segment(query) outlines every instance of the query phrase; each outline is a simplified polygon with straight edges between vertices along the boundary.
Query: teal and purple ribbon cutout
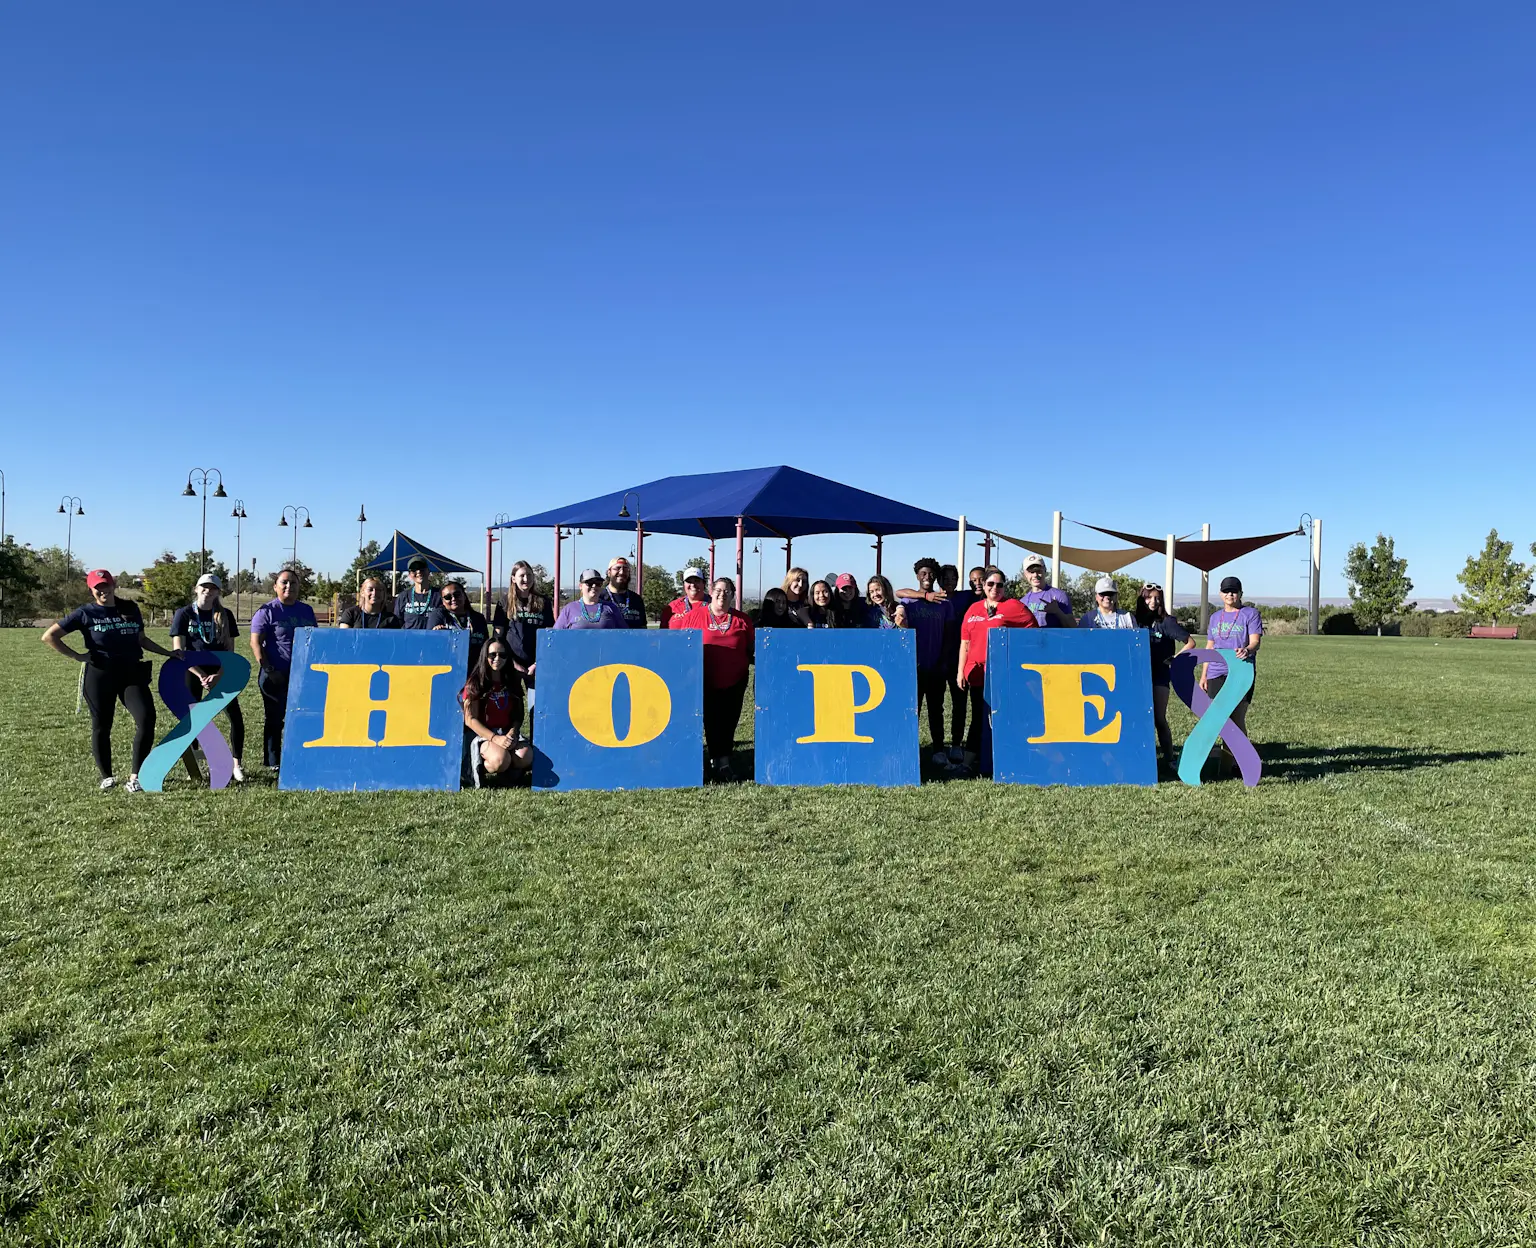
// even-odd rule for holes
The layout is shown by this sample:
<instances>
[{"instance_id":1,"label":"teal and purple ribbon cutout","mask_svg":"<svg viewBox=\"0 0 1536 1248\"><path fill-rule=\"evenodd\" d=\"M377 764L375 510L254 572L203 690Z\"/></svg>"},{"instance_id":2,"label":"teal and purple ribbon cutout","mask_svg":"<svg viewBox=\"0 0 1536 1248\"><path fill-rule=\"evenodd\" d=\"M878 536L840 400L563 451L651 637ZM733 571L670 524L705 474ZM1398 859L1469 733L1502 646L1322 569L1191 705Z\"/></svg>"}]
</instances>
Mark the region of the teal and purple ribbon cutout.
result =
<instances>
[{"instance_id":1,"label":"teal and purple ribbon cutout","mask_svg":"<svg viewBox=\"0 0 1536 1248\"><path fill-rule=\"evenodd\" d=\"M1180 754L1178 773L1180 780L1191 786L1200 786L1202 769L1218 738L1225 742L1238 766L1244 785L1251 788L1259 783L1262 764L1256 749L1243 732L1229 718L1254 685L1254 668L1251 660L1239 660L1230 651L1186 650L1175 656L1170 665L1170 678L1173 689L1196 717L1198 721L1186 740ZM1227 677L1214 698L1200 688L1195 678L1196 667L1218 657L1226 664Z\"/></svg>"},{"instance_id":2,"label":"teal and purple ribbon cutout","mask_svg":"<svg viewBox=\"0 0 1536 1248\"><path fill-rule=\"evenodd\" d=\"M181 652L160 666L157 690L164 705L179 721L147 757L139 770L140 781L145 791L162 791L165 777L194 741L200 746L208 764L211 789L226 788L233 774L234 758L222 734L213 722L216 716L238 697L249 681L251 665L242 655L224 651ZM200 701L193 702L185 680L190 664L200 667L218 666L223 670L220 680Z\"/></svg>"}]
</instances>

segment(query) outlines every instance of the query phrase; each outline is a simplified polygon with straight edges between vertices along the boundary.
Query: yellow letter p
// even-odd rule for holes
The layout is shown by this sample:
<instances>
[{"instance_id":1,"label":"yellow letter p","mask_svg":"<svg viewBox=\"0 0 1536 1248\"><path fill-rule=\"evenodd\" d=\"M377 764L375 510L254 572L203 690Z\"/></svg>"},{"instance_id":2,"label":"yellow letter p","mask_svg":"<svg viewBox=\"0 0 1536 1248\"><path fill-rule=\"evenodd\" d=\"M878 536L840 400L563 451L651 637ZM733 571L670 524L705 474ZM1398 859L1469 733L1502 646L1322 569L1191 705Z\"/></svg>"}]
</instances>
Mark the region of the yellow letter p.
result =
<instances>
[{"instance_id":1,"label":"yellow letter p","mask_svg":"<svg viewBox=\"0 0 1536 1248\"><path fill-rule=\"evenodd\" d=\"M872 667L855 664L800 664L796 670L811 674L813 685L813 734L797 738L797 743L873 743L874 737L859 735L856 730L855 716L878 708L885 698L886 686L880 674ZM868 697L864 703L855 703L854 674L862 675L868 686Z\"/></svg>"}]
</instances>

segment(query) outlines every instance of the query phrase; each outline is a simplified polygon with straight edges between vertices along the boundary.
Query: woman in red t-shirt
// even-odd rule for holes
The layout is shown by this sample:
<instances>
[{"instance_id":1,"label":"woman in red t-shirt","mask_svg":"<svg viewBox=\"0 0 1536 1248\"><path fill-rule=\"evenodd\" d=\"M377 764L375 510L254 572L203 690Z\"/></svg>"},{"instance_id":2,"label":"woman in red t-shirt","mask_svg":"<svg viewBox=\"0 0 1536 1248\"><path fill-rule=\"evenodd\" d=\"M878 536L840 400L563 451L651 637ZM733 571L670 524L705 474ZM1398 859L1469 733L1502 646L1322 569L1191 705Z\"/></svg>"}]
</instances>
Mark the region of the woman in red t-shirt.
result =
<instances>
[{"instance_id":1,"label":"woman in red t-shirt","mask_svg":"<svg viewBox=\"0 0 1536 1248\"><path fill-rule=\"evenodd\" d=\"M521 680L513 670L511 648L505 640L493 637L485 646L469 676L461 698L469 752L469 769L476 789L491 777L514 777L532 767L532 746L519 730L525 712Z\"/></svg>"},{"instance_id":2,"label":"woman in red t-shirt","mask_svg":"<svg viewBox=\"0 0 1536 1248\"><path fill-rule=\"evenodd\" d=\"M740 719L754 647L754 629L750 618L728 606L736 594L733 580L723 576L713 583L709 602L694 607L672 625L680 629L696 629L704 633L704 661L703 727L713 775L717 781L730 779L730 757Z\"/></svg>"},{"instance_id":3,"label":"woman in red t-shirt","mask_svg":"<svg viewBox=\"0 0 1536 1248\"><path fill-rule=\"evenodd\" d=\"M996 566L985 568L982 576L983 598L969 607L962 621L957 686L969 694L970 723L966 739L966 750L979 755L984 726L983 719L988 710L983 695L985 672L987 633L995 627L1036 627L1037 623L1032 612L1018 600L1008 596L1006 575Z\"/></svg>"}]
</instances>

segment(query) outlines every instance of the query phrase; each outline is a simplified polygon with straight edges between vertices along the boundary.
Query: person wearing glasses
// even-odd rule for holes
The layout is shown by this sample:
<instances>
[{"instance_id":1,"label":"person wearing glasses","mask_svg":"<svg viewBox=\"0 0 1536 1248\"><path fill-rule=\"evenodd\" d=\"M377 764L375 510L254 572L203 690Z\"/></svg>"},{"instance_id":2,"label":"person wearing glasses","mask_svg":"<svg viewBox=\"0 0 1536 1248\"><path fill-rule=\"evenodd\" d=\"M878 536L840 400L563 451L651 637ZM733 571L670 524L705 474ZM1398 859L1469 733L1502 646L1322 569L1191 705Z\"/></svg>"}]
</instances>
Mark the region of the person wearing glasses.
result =
<instances>
[{"instance_id":1,"label":"person wearing glasses","mask_svg":"<svg viewBox=\"0 0 1536 1248\"><path fill-rule=\"evenodd\" d=\"M430 565L425 557L416 554L409 561L407 567L409 587L397 595L392 613L399 619L401 628L413 630L430 628L429 617L431 612L442 605L440 591L430 583Z\"/></svg>"},{"instance_id":2,"label":"person wearing glasses","mask_svg":"<svg viewBox=\"0 0 1536 1248\"><path fill-rule=\"evenodd\" d=\"M1242 601L1243 587L1239 578L1231 576L1222 579L1219 589L1224 608L1211 616L1208 624L1206 649L1223 652L1234 660L1256 664L1256 657L1262 642L1263 626L1259 611L1254 606L1244 606ZM1201 688L1214 698L1224 684L1228 669L1228 659L1214 657L1202 668L1199 680ZM1252 702L1254 690L1251 686L1243 700L1230 716L1231 721L1246 735L1246 716Z\"/></svg>"},{"instance_id":3,"label":"person wearing glasses","mask_svg":"<svg viewBox=\"0 0 1536 1248\"><path fill-rule=\"evenodd\" d=\"M580 573L580 598L565 605L561 610L553 626L556 630L571 629L623 629L627 626L619 610L604 592L607 582L603 574L590 567Z\"/></svg>"},{"instance_id":4,"label":"person wearing glasses","mask_svg":"<svg viewBox=\"0 0 1536 1248\"><path fill-rule=\"evenodd\" d=\"M83 695L91 715L91 750L100 774L102 791L115 786L110 740L118 701L127 709L135 722L130 773L124 788L130 792L141 792L138 771L154 744L156 713L150 682L153 666L143 657L144 648L170 658L172 653L145 635L141 612L136 602L116 599L114 576L103 568L87 572L86 581L92 600L49 626L41 640L55 651L85 665L82 675ZM61 638L72 631L82 633L84 653L67 646Z\"/></svg>"},{"instance_id":5,"label":"person wearing glasses","mask_svg":"<svg viewBox=\"0 0 1536 1248\"><path fill-rule=\"evenodd\" d=\"M693 607L676 627L703 632L704 689L703 706L703 726L712 775L716 783L731 779L730 760L741 715L754 649L754 626L748 617L731 607L735 591L734 581L722 576L712 584L710 602Z\"/></svg>"},{"instance_id":6,"label":"person wearing glasses","mask_svg":"<svg viewBox=\"0 0 1536 1248\"><path fill-rule=\"evenodd\" d=\"M467 771L475 788L485 787L499 780L514 779L532 768L532 745L519 731L525 713L521 681L512 668L512 649L504 639L492 638L482 649L478 663L471 668L461 696L467 748Z\"/></svg>"},{"instance_id":7,"label":"person wearing glasses","mask_svg":"<svg viewBox=\"0 0 1536 1248\"><path fill-rule=\"evenodd\" d=\"M490 634L489 625L484 615L470 606L468 594L462 579L450 578L442 585L440 605L429 614L427 627L431 630L465 631L469 634L470 645L467 668L473 669L478 662L482 648Z\"/></svg>"},{"instance_id":8,"label":"person wearing glasses","mask_svg":"<svg viewBox=\"0 0 1536 1248\"><path fill-rule=\"evenodd\" d=\"M370 575L362 581L358 591L356 604L342 611L338 620L338 627L345 628L399 630L402 626L399 618L390 610L381 579Z\"/></svg>"},{"instance_id":9,"label":"person wearing glasses","mask_svg":"<svg viewBox=\"0 0 1536 1248\"><path fill-rule=\"evenodd\" d=\"M996 627L1023 628L1038 627L1034 615L1018 600L1008 596L1007 577L998 567L990 566L983 570L982 585L984 597L969 607L962 622L957 687L965 691L969 700L970 724L966 739L966 751L980 759L985 770L988 751L985 747L989 730L989 712L984 693L987 634Z\"/></svg>"},{"instance_id":10,"label":"person wearing glasses","mask_svg":"<svg viewBox=\"0 0 1536 1248\"><path fill-rule=\"evenodd\" d=\"M1049 570L1043 557L1032 553L1022 566L1025 580L1030 587L1021 600L1035 616L1038 625L1049 628L1077 626L1069 597L1065 591L1051 585Z\"/></svg>"},{"instance_id":11,"label":"person wearing glasses","mask_svg":"<svg viewBox=\"0 0 1536 1248\"><path fill-rule=\"evenodd\" d=\"M1136 625L1149 631L1150 645L1154 719L1159 747L1166 765L1172 766L1174 762L1173 741L1167 713L1170 696L1170 663L1177 652L1193 648L1194 643L1188 631L1167 611L1162 587L1154 582L1141 587L1134 611Z\"/></svg>"},{"instance_id":12,"label":"person wearing glasses","mask_svg":"<svg viewBox=\"0 0 1536 1248\"><path fill-rule=\"evenodd\" d=\"M647 621L643 597L628 588L632 578L631 566L628 559L617 555L608 565L605 595L618 611L625 627L631 629L646 629Z\"/></svg>"},{"instance_id":13,"label":"person wearing glasses","mask_svg":"<svg viewBox=\"0 0 1536 1248\"><path fill-rule=\"evenodd\" d=\"M317 624L312 607L300 600L301 588L299 573L291 569L283 569L274 581L275 598L254 612L251 620L250 647L259 669L258 686L263 702L263 762L268 768L279 770L295 631L300 628L315 628Z\"/></svg>"},{"instance_id":14,"label":"person wearing glasses","mask_svg":"<svg viewBox=\"0 0 1536 1248\"><path fill-rule=\"evenodd\" d=\"M690 567L683 570L680 574L683 594L668 604L665 626L669 628L680 627L678 621L692 609L708 600L707 583L707 572L697 567Z\"/></svg>"},{"instance_id":15,"label":"person wearing glasses","mask_svg":"<svg viewBox=\"0 0 1536 1248\"><path fill-rule=\"evenodd\" d=\"M1137 627L1131 612L1118 610L1118 589L1113 579L1102 575L1095 583L1095 608L1084 615L1078 623L1078 627L1086 629L1133 629Z\"/></svg>"},{"instance_id":16,"label":"person wearing glasses","mask_svg":"<svg viewBox=\"0 0 1536 1248\"><path fill-rule=\"evenodd\" d=\"M212 651L232 652L237 626L233 613L221 605L222 582L214 574L203 574L196 583L194 604L178 609L173 618L170 630L172 648L177 654ZM234 758L232 776L237 783L245 780L242 766L245 735L243 715L238 698L229 703L225 711L230 727L230 748ZM200 667L189 663L184 680L192 702L198 702L219 682L223 669L217 665ZM201 747L195 742L181 757L191 779L201 780L201 772L196 759Z\"/></svg>"}]
</instances>

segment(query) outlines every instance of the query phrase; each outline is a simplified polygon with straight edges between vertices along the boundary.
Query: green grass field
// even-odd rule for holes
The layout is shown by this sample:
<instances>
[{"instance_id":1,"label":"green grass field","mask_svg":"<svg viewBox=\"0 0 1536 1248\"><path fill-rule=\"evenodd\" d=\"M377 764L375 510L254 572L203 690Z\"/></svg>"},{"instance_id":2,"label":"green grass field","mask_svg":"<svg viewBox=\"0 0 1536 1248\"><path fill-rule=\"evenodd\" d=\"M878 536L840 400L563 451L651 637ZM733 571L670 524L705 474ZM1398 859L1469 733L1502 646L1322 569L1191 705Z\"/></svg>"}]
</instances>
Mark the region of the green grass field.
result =
<instances>
[{"instance_id":1,"label":"green grass field","mask_svg":"<svg viewBox=\"0 0 1536 1248\"><path fill-rule=\"evenodd\" d=\"M0 633L0 801L5 817L0 902L0 1241L21 1244L1528 1244L1536 1242L1536 722L1536 647L1521 644L1275 637L1265 645L1251 730L1267 761L1261 787L1041 790L959 781L910 791L729 788L632 794L280 795L260 770L241 791L209 795L181 779L163 795L97 792L84 717L73 716L75 669L22 632ZM260 701L249 692L248 720L259 745Z\"/></svg>"}]
</instances>

